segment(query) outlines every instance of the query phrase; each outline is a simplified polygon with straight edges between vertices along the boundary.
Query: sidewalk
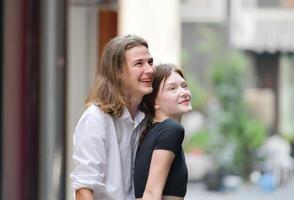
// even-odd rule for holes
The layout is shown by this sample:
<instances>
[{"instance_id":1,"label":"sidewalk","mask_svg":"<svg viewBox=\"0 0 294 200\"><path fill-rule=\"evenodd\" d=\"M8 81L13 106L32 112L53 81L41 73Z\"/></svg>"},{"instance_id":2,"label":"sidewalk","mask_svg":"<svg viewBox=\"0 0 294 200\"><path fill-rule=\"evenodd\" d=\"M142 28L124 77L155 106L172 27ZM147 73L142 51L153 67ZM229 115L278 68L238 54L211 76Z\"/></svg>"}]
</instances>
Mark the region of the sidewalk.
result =
<instances>
[{"instance_id":1,"label":"sidewalk","mask_svg":"<svg viewBox=\"0 0 294 200\"><path fill-rule=\"evenodd\" d=\"M205 188L204 184L200 183L196 183L190 182L188 185L187 192L185 200L292 200L294 196L294 183L282 186L271 192L264 192L258 187L254 185L244 185L239 189L237 191L231 192L217 192L207 191Z\"/></svg>"}]
</instances>

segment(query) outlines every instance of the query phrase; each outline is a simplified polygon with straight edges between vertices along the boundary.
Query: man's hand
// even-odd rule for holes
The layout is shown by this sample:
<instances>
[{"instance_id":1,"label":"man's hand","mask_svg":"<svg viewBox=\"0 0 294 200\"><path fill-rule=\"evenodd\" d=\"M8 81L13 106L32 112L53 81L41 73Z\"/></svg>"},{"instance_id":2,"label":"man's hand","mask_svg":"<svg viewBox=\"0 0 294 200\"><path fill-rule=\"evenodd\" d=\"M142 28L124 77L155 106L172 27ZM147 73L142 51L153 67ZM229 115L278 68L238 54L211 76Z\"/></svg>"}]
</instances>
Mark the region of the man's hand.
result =
<instances>
[{"instance_id":1,"label":"man's hand","mask_svg":"<svg viewBox=\"0 0 294 200\"><path fill-rule=\"evenodd\" d=\"M81 188L75 191L76 200L94 200L93 193L94 192L90 189L86 188Z\"/></svg>"}]
</instances>

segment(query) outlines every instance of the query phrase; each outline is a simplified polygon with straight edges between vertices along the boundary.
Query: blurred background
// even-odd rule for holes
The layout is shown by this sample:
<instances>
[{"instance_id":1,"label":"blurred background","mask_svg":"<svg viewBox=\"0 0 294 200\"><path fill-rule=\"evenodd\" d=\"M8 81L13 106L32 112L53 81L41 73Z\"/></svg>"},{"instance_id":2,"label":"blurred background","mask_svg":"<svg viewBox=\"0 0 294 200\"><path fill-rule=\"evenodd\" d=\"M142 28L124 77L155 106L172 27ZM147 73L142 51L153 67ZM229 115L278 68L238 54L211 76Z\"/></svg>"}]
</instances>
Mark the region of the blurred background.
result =
<instances>
[{"instance_id":1,"label":"blurred background","mask_svg":"<svg viewBox=\"0 0 294 200\"><path fill-rule=\"evenodd\" d=\"M1 96L0 117L0 198L4 200L35 200L39 199L46 200L73 199L69 176L73 166L72 159L72 137L75 126L84 109L83 102L94 79L96 67L105 44L114 36L130 33L140 35L148 41L155 63L170 62L177 64L183 69L193 95L193 111L187 114L183 120L186 131L184 146L189 173L187 200L240 200L244 199L259 200L287 200L294 196L294 53L294 0L89 0L1 0L0 5L0 92Z\"/></svg>"}]
</instances>

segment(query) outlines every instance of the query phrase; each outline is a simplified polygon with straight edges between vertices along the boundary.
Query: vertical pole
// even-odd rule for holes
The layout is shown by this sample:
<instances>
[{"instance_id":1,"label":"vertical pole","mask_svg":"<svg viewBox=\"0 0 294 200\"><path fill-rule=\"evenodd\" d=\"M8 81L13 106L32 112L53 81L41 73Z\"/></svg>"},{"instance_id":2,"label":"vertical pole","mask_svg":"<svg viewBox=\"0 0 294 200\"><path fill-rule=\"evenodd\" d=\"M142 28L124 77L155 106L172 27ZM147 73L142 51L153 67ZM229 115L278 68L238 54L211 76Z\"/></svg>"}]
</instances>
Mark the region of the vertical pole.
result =
<instances>
[{"instance_id":1,"label":"vertical pole","mask_svg":"<svg viewBox=\"0 0 294 200\"><path fill-rule=\"evenodd\" d=\"M40 199L45 200L51 200L65 199L65 116L65 107L64 103L65 99L65 25L65 0L42 0L41 5L41 32L42 39L41 44L41 83L40 120Z\"/></svg>"}]
</instances>

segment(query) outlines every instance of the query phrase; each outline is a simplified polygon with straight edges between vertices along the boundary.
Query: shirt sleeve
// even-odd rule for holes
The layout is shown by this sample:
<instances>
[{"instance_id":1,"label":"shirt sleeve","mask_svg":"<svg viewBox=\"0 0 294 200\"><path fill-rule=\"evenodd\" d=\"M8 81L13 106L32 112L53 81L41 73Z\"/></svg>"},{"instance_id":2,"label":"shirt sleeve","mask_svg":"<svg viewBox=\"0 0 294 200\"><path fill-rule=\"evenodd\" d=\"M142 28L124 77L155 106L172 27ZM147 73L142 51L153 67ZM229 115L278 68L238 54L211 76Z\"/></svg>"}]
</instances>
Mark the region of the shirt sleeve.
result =
<instances>
[{"instance_id":1,"label":"shirt sleeve","mask_svg":"<svg viewBox=\"0 0 294 200\"><path fill-rule=\"evenodd\" d=\"M73 155L74 165L74 169L71 174L72 184L73 189L76 190L80 188L87 188L92 189L96 194L104 190L105 190L104 178L105 174L107 160L106 149L106 130L104 126L103 120L100 112L87 112L87 110L81 118L75 130L74 137Z\"/></svg>"},{"instance_id":2,"label":"shirt sleeve","mask_svg":"<svg viewBox=\"0 0 294 200\"><path fill-rule=\"evenodd\" d=\"M181 149L182 142L184 138L184 129L181 124L178 124L178 123L171 120L167 120L165 121L164 121L161 127L159 127L156 141L154 150L155 149L163 149L171 151L176 154L179 149Z\"/></svg>"}]
</instances>

